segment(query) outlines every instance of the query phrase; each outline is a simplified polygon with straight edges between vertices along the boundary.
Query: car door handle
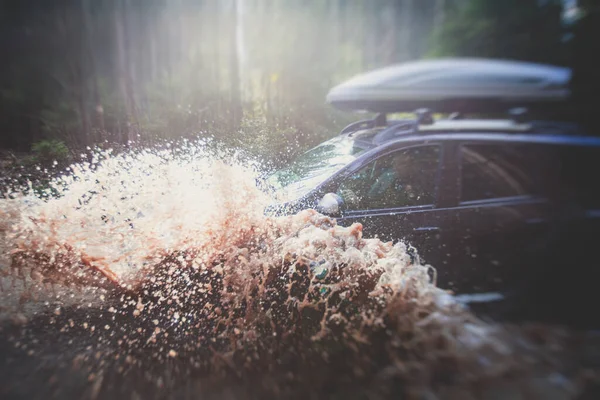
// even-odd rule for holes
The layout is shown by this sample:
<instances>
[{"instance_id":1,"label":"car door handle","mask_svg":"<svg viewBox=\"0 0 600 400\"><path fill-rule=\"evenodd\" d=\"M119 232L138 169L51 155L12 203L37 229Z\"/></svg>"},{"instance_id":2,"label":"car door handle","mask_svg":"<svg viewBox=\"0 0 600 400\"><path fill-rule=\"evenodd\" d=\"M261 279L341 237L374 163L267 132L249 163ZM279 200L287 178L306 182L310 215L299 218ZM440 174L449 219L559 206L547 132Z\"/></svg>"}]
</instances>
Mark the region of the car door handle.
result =
<instances>
[{"instance_id":1,"label":"car door handle","mask_svg":"<svg viewBox=\"0 0 600 400\"><path fill-rule=\"evenodd\" d=\"M439 227L431 226L427 226L423 227L419 227L412 229L416 232L439 232L441 229Z\"/></svg>"}]
</instances>

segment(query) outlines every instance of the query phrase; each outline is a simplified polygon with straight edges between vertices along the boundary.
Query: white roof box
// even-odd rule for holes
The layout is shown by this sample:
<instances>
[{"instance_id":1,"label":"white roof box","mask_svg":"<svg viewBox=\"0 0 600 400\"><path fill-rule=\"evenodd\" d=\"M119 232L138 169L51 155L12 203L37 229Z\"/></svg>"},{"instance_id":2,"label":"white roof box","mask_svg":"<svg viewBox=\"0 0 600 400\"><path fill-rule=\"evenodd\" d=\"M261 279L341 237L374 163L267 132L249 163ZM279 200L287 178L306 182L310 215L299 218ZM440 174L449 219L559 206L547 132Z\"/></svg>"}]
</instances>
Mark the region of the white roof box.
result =
<instances>
[{"instance_id":1,"label":"white roof box","mask_svg":"<svg viewBox=\"0 0 600 400\"><path fill-rule=\"evenodd\" d=\"M545 108L550 105L559 103L567 99L570 93L568 85L571 77L571 70L567 68L525 62L466 58L464 59L442 59L412 62L376 70L356 77L330 90L326 100L337 108L348 110L379 112L410 112L420 108L429 108L438 112L503 112L512 107L522 107Z\"/></svg>"}]
</instances>

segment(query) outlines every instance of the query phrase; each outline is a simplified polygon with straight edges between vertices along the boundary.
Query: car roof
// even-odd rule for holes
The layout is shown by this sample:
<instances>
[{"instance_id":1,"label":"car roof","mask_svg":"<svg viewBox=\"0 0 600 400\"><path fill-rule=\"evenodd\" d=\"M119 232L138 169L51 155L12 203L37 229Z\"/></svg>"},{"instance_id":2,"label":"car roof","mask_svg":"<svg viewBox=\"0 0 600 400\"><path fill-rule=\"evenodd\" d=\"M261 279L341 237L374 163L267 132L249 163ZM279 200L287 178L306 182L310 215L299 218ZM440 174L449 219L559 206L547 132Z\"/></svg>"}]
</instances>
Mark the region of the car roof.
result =
<instances>
[{"instance_id":1,"label":"car roof","mask_svg":"<svg viewBox=\"0 0 600 400\"><path fill-rule=\"evenodd\" d=\"M541 143L561 145L598 146L600 146L600 138L588 136L577 136L546 134L535 134L487 133L452 133L450 134L445 134L415 135L407 136L385 143L385 145L426 140L427 141L446 141L450 140L457 141L479 141L496 142L500 141L530 143Z\"/></svg>"},{"instance_id":2,"label":"car roof","mask_svg":"<svg viewBox=\"0 0 600 400\"><path fill-rule=\"evenodd\" d=\"M510 132L525 132L532 129L532 125L529 123L517 123L513 121L504 119L494 120L485 120L441 120L429 125L425 125L419 126L419 132L426 132L459 131L487 131Z\"/></svg>"},{"instance_id":3,"label":"car roof","mask_svg":"<svg viewBox=\"0 0 600 400\"><path fill-rule=\"evenodd\" d=\"M567 122L543 121L517 121L510 119L467 119L463 120L443 119L424 124L415 119L385 121L385 126L372 126L376 123L369 124L372 120L360 121L345 128L341 134L354 141L359 146L365 148L374 148L404 139L412 140L426 138L430 140L477 140L516 141L568 143L574 144L576 142L592 145L600 144L600 139L594 137L582 135L580 130L576 124Z\"/></svg>"}]
</instances>

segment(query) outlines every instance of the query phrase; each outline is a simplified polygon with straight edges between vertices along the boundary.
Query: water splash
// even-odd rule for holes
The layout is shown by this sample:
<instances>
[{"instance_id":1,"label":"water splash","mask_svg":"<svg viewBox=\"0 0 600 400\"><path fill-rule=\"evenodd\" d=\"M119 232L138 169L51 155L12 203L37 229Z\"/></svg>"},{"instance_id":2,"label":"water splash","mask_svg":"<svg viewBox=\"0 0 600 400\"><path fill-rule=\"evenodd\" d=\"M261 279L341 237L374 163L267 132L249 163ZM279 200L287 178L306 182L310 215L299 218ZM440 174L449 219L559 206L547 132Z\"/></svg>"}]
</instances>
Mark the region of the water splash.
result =
<instances>
[{"instance_id":1,"label":"water splash","mask_svg":"<svg viewBox=\"0 0 600 400\"><path fill-rule=\"evenodd\" d=\"M70 278L76 268L78 279L92 270L98 271L114 283L124 283L138 274L146 266L155 264L172 249L184 250L188 248L205 246L226 219L244 215L242 222L260 216L266 197L251 186L254 172L250 169L232 168L213 156L209 156L199 147L188 145L184 148L155 151L144 150L112 156L110 151L94 153L89 162L72 165L69 173L53 180L47 190L40 195L13 195L14 199L3 200L2 207L5 242L10 244L12 255L25 253L23 259L34 258L36 263L31 272L36 276L41 274L50 279ZM55 276L48 276L49 270L56 270ZM42 262L43 255L49 259Z\"/></svg>"},{"instance_id":2,"label":"water splash","mask_svg":"<svg viewBox=\"0 0 600 400\"><path fill-rule=\"evenodd\" d=\"M176 381L192 371L202 371L203 376L231 376L253 382L272 395L292 393L319 393L332 385L342 391L349 381L382 395L458 396L504 389L508 394L527 393L543 398L548 390L565 398L577 395L576 374L558 381L548 378L560 374L561 362L568 353L570 336L563 331L534 328L509 328L481 322L430 281L428 267L412 262L405 245L364 238L361 224L341 228L332 220L309 209L291 217L268 218L262 212L271 199L254 186L258 167L208 151L201 145L188 143L181 146L113 154L109 151L95 151L88 162L73 165L67 174L54 179L44 193L27 196L16 190L9 199L0 199L2 270L10 279L4 282L3 294L21 292L20 304L41 303L51 312L35 319L44 307L12 312L13 319L28 326L27 320L44 321L45 335L49 326L72 342L74 337L90 337L91 343L73 357L86 362L95 395L102 393L101 378L111 370L125 371L133 367L152 372L150 379L162 388L167 375ZM39 351L30 343L27 351Z\"/></svg>"}]
</instances>

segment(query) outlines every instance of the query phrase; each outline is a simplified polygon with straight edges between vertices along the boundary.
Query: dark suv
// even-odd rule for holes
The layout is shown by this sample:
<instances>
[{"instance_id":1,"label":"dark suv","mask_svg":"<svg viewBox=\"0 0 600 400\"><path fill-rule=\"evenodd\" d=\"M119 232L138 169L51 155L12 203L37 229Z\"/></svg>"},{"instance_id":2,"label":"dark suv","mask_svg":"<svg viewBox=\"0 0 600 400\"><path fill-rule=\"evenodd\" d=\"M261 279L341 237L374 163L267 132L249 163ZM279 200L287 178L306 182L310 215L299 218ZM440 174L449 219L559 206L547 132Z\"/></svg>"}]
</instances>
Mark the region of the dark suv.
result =
<instances>
[{"instance_id":1,"label":"dark suv","mask_svg":"<svg viewBox=\"0 0 600 400\"><path fill-rule=\"evenodd\" d=\"M312 207L335 218L340 225L362 222L366 236L396 241L403 240L414 246L422 260L436 268L438 286L451 290L472 306L487 308L497 315L574 322L600 327L600 313L595 310L580 318L575 315L598 301L596 286L598 274L596 247L600 247L600 195L597 175L600 171L600 138L583 134L576 124L545 119L537 122L526 109L553 113L569 100L567 83L571 73L567 69L533 64L484 60L440 60L414 63L373 72L354 79L333 89L327 99L340 108L360 107L379 114L373 119L351 124L336 137L307 152L288 167L270 176L266 182L287 200L270 208L270 213L285 214ZM428 109L418 109L415 119L387 121L387 114L414 106L432 105L446 113L454 110L460 112L438 121ZM497 112L504 107L510 110L505 119L465 119L467 113ZM527 108L513 106L527 103Z\"/></svg>"},{"instance_id":2,"label":"dark suv","mask_svg":"<svg viewBox=\"0 0 600 400\"><path fill-rule=\"evenodd\" d=\"M339 225L363 223L365 235L386 240L404 240L414 246L423 260L436 268L438 285L460 294L480 294L476 296L463 296L472 302L501 300L525 281L525 269L534 270L533 262L548 262L543 253L558 244L551 240L544 243L561 219L572 219L564 214L577 207L579 217L592 222L600 217L600 197L595 196L596 181L577 179L578 172L572 170L582 167L581 175L600 171L600 138L578 135L575 125L542 122L520 123L509 120L444 120L422 126L418 121L393 121L377 127L375 120L361 122L344 130L341 135L322 144L304 154L295 163L271 176L267 181L292 199L270 210L280 213L290 213L311 207L336 218Z\"/></svg>"}]
</instances>

